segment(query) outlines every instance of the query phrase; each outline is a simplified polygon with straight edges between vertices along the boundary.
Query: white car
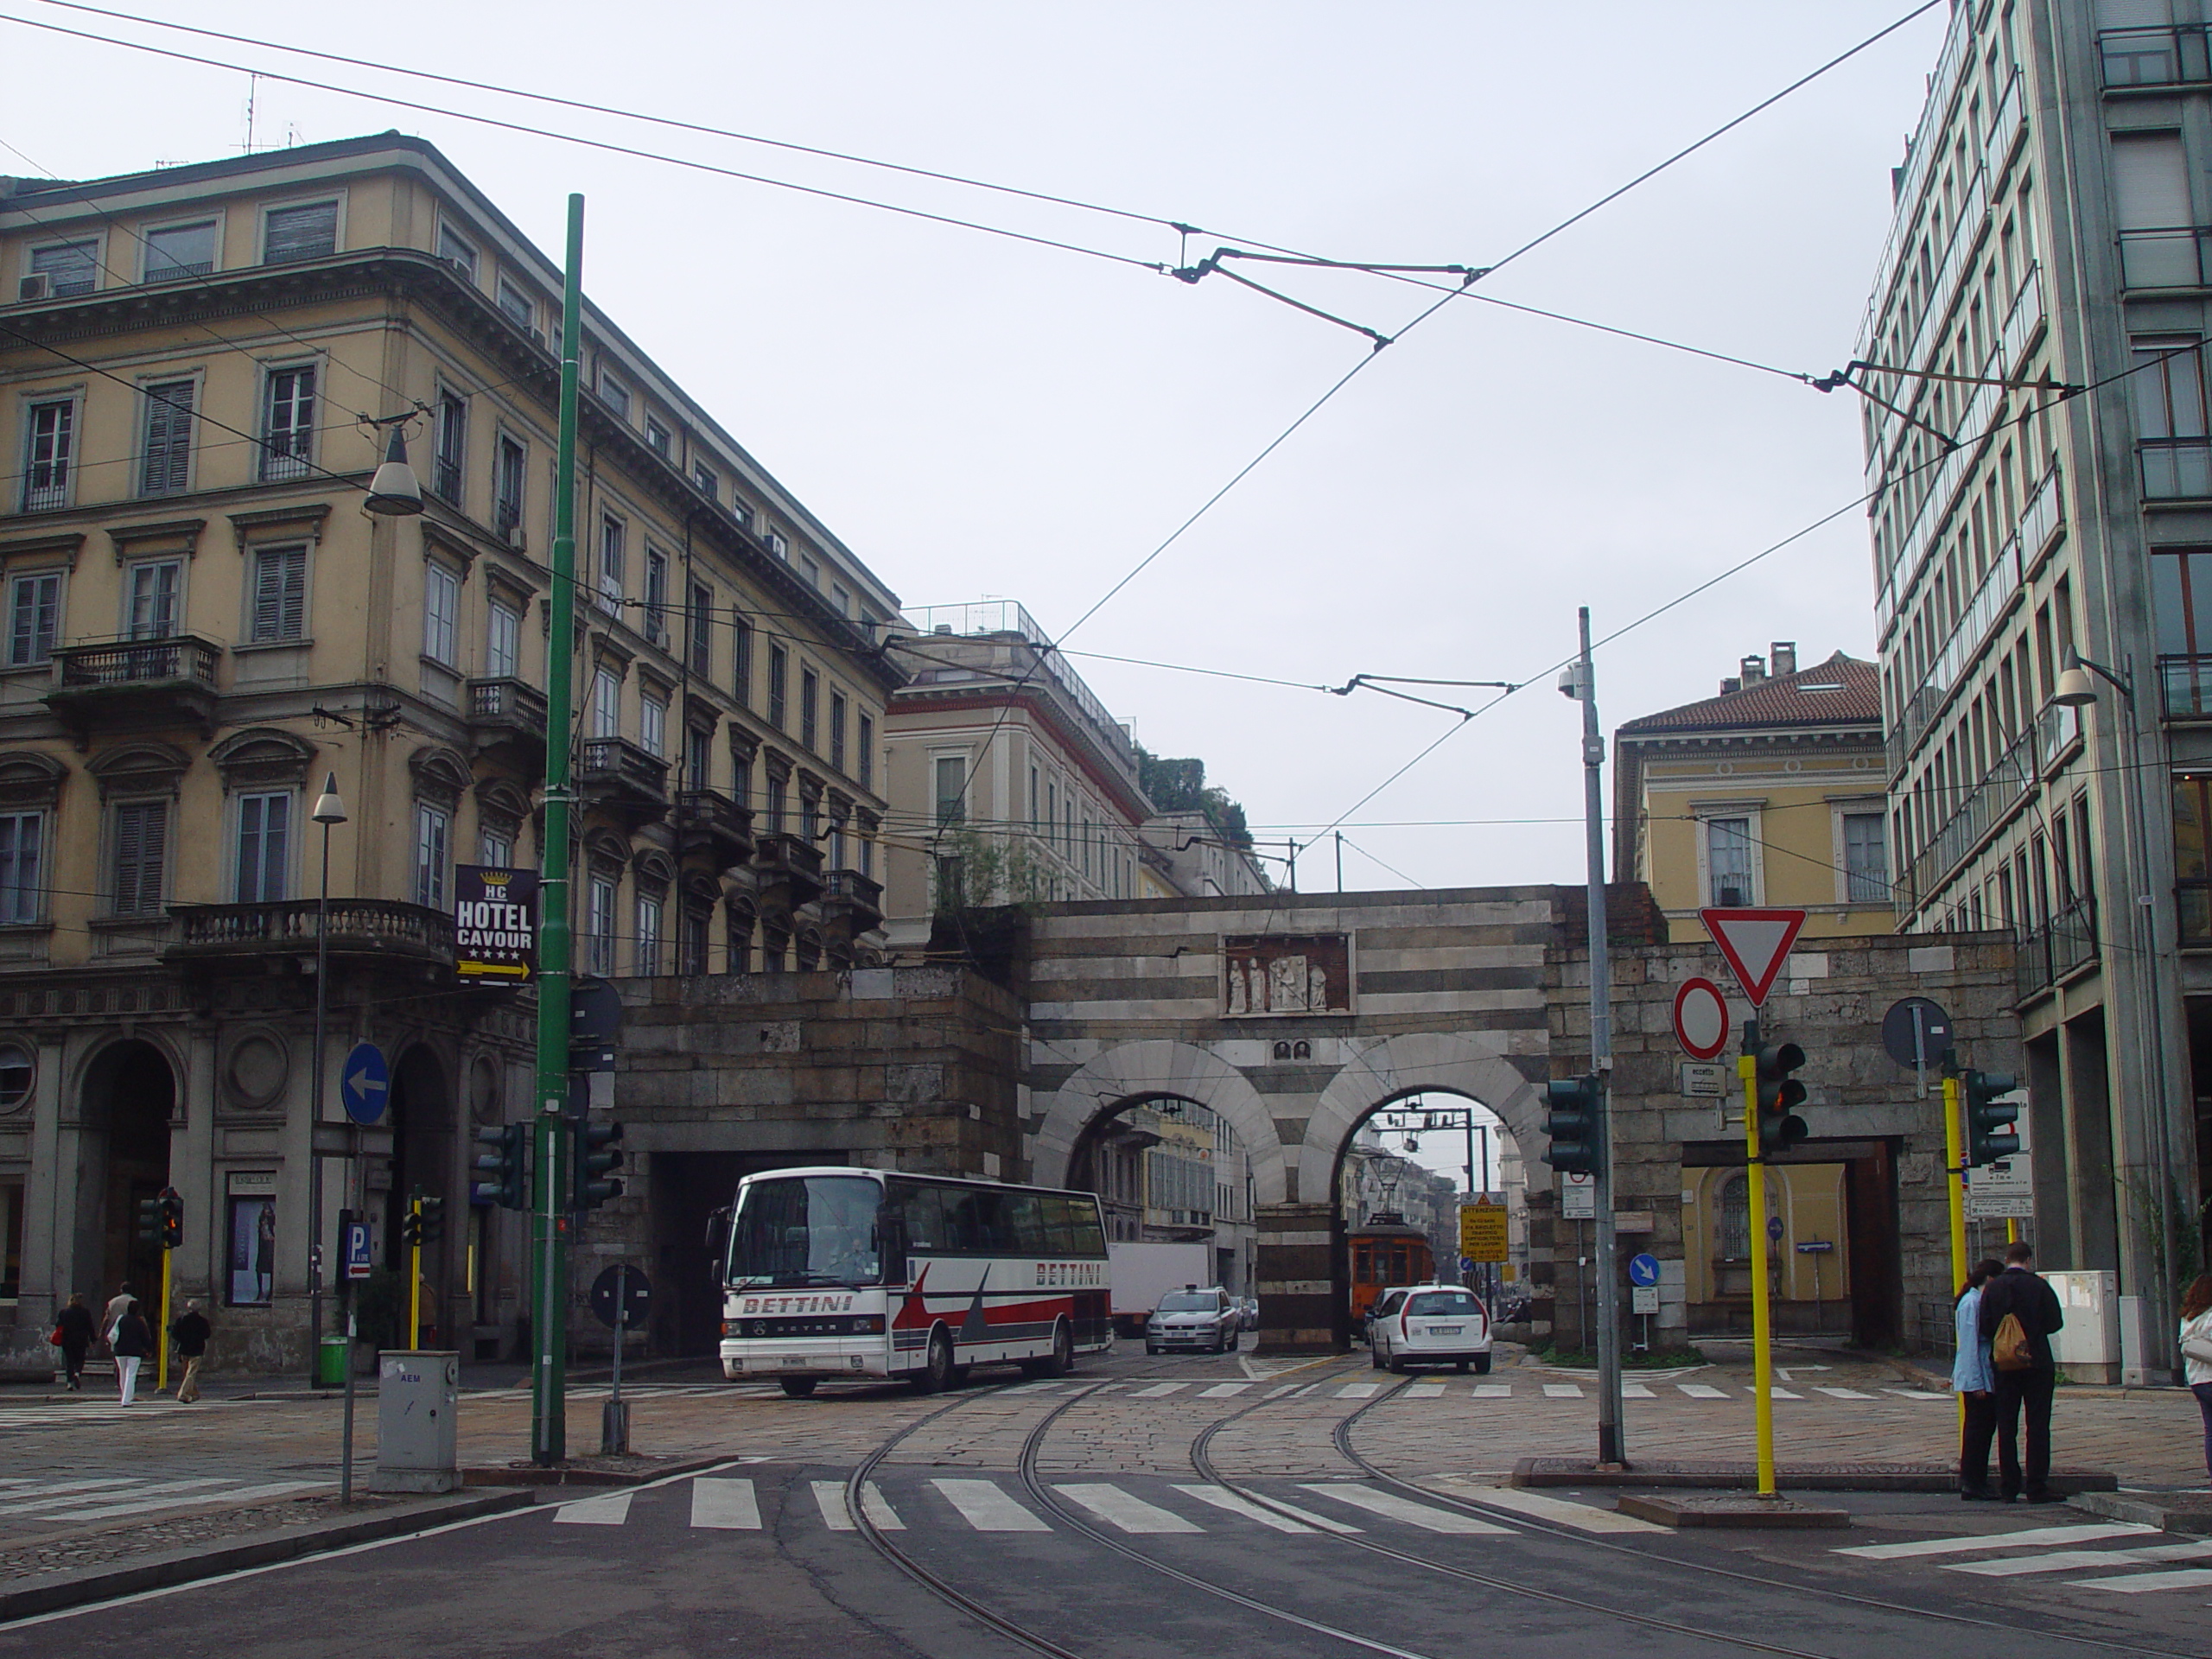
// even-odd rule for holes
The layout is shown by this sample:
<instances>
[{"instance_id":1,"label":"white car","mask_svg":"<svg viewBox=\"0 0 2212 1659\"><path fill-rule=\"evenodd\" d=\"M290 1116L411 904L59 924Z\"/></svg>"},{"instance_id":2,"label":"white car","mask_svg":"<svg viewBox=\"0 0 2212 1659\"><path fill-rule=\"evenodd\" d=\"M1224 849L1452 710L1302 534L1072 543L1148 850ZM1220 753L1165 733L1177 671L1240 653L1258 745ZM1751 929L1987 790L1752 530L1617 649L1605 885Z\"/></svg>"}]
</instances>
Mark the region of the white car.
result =
<instances>
[{"instance_id":1,"label":"white car","mask_svg":"<svg viewBox=\"0 0 2212 1659\"><path fill-rule=\"evenodd\" d=\"M1370 1330L1372 1366L1402 1374L1414 1365L1451 1363L1460 1372L1490 1373L1491 1355L1491 1322L1487 1309L1476 1294L1461 1287L1438 1283L1392 1291L1376 1306Z\"/></svg>"}]
</instances>

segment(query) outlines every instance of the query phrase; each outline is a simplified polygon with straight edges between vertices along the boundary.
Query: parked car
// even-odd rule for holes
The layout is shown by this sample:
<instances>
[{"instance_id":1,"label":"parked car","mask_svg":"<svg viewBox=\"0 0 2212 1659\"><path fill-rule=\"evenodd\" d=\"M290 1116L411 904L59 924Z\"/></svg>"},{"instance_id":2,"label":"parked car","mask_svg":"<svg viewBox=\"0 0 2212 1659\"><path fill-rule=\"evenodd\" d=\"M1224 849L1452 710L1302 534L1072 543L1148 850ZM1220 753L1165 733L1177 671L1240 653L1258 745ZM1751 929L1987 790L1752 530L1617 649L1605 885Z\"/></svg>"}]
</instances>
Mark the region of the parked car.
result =
<instances>
[{"instance_id":1,"label":"parked car","mask_svg":"<svg viewBox=\"0 0 2212 1659\"><path fill-rule=\"evenodd\" d=\"M1462 1374L1472 1368L1478 1376L1489 1374L1491 1357L1491 1322L1487 1308L1472 1291L1440 1282L1392 1292L1379 1300L1370 1330L1371 1362L1374 1367L1402 1374L1415 1364L1452 1363Z\"/></svg>"},{"instance_id":2,"label":"parked car","mask_svg":"<svg viewBox=\"0 0 2212 1659\"><path fill-rule=\"evenodd\" d=\"M1238 1347L1241 1332L1241 1313L1235 1300L1218 1287L1185 1286L1183 1290L1165 1294L1147 1322L1145 1335L1147 1355L1173 1351L1230 1352Z\"/></svg>"}]
</instances>

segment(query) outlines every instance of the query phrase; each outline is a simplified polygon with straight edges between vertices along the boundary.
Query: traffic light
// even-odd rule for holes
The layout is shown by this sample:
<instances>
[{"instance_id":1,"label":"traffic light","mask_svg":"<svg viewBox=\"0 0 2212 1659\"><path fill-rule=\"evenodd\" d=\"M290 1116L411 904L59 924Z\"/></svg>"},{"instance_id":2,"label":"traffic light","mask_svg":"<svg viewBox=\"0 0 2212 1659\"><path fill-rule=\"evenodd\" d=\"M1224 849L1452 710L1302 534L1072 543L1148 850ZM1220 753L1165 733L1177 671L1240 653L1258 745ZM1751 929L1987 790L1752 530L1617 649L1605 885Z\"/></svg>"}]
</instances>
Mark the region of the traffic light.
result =
<instances>
[{"instance_id":1,"label":"traffic light","mask_svg":"<svg viewBox=\"0 0 2212 1659\"><path fill-rule=\"evenodd\" d=\"M528 1209L530 1126L518 1122L498 1128L476 1130L475 1141L497 1150L478 1154L474 1166L492 1178L472 1183L471 1196L473 1202L493 1203L512 1209Z\"/></svg>"},{"instance_id":2,"label":"traffic light","mask_svg":"<svg viewBox=\"0 0 2212 1659\"><path fill-rule=\"evenodd\" d=\"M137 1209L138 1242L171 1251L182 1243L183 1204L181 1196L170 1188L164 1188L157 1197L139 1200Z\"/></svg>"},{"instance_id":3,"label":"traffic light","mask_svg":"<svg viewBox=\"0 0 2212 1659\"><path fill-rule=\"evenodd\" d=\"M2021 1142L2014 1128L2020 1110L2019 1102L1998 1098L2013 1093L2018 1084L2012 1075L1967 1070L1960 1077L1967 1128L1968 1165L1980 1166L2005 1160L2019 1153Z\"/></svg>"},{"instance_id":4,"label":"traffic light","mask_svg":"<svg viewBox=\"0 0 2212 1659\"><path fill-rule=\"evenodd\" d=\"M623 1164L619 1144L623 1131L620 1123L575 1121L575 1141L573 1160L573 1209L579 1211L593 1209L623 1195L624 1182L610 1175Z\"/></svg>"},{"instance_id":5,"label":"traffic light","mask_svg":"<svg viewBox=\"0 0 2212 1659\"><path fill-rule=\"evenodd\" d=\"M419 1200L420 1209L417 1216L419 1243L424 1245L435 1243L442 1238L443 1225L442 1211L444 1200L442 1197L425 1195Z\"/></svg>"},{"instance_id":6,"label":"traffic light","mask_svg":"<svg viewBox=\"0 0 2212 1659\"><path fill-rule=\"evenodd\" d=\"M423 1242L420 1215L411 1208L403 1213L400 1222L400 1238L402 1244L410 1248L419 1248Z\"/></svg>"},{"instance_id":7,"label":"traffic light","mask_svg":"<svg viewBox=\"0 0 2212 1659\"><path fill-rule=\"evenodd\" d=\"M1783 1042L1762 1046L1754 1052L1759 1139L1762 1153L1770 1156L1805 1140L1809 1131L1803 1119L1795 1115L1795 1109L1805 1102L1808 1093L1805 1084L1789 1075L1806 1063L1804 1051L1796 1043Z\"/></svg>"},{"instance_id":8,"label":"traffic light","mask_svg":"<svg viewBox=\"0 0 2212 1659\"><path fill-rule=\"evenodd\" d=\"M1550 1081L1545 1085L1545 1097L1549 1109L1546 1124L1550 1144L1543 1154L1544 1160L1562 1173L1593 1173L1598 1170L1601 1151L1601 1083L1594 1074L1579 1077Z\"/></svg>"}]
</instances>

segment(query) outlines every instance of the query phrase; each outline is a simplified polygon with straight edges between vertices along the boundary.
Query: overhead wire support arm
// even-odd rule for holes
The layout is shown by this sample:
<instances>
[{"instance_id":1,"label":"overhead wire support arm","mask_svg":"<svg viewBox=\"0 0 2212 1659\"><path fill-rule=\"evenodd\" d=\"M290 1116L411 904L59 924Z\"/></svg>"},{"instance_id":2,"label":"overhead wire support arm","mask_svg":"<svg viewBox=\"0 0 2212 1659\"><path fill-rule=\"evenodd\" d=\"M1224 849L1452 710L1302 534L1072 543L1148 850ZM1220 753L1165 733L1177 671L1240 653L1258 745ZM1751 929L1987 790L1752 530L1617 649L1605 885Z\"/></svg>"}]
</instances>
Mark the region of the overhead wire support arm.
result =
<instances>
[{"instance_id":1,"label":"overhead wire support arm","mask_svg":"<svg viewBox=\"0 0 2212 1659\"><path fill-rule=\"evenodd\" d=\"M1868 400L1932 436L1948 452L1960 447L1955 438L1919 416L1879 396L1862 383L1851 378L1855 365L1823 379L1817 379L1810 383L1818 391L1830 392L1840 386L1847 386Z\"/></svg>"},{"instance_id":2,"label":"overhead wire support arm","mask_svg":"<svg viewBox=\"0 0 2212 1659\"><path fill-rule=\"evenodd\" d=\"M1329 313L1257 283L1221 265L1220 258L1234 251L1224 249L1194 266L1173 269L1169 274L1193 286L1208 274L1217 274L1314 317L1357 333L1370 339L1376 352L1392 343L1392 340L1373 329Z\"/></svg>"},{"instance_id":3,"label":"overhead wire support arm","mask_svg":"<svg viewBox=\"0 0 2212 1659\"><path fill-rule=\"evenodd\" d=\"M1808 380L1814 388L1826 393L1845 385L1864 392L1866 389L1852 377L1860 372L1885 373L1923 380L1975 385L1991 385L2011 391L2041 391L2069 397L2088 390L2086 385L2054 379L2047 366L2040 376L2031 380L2002 377L1990 377L1902 367L1855 359L1842 369L1833 372L1830 375Z\"/></svg>"},{"instance_id":4,"label":"overhead wire support arm","mask_svg":"<svg viewBox=\"0 0 2212 1659\"><path fill-rule=\"evenodd\" d=\"M1477 711L1391 689L1389 683L1497 689L1509 695L1521 688L1516 683L1503 682L1478 682L1358 674L1340 687L1325 687L1333 695L1348 697L1355 690L1364 689L1399 699L1459 715L1463 721L1475 719Z\"/></svg>"}]
</instances>

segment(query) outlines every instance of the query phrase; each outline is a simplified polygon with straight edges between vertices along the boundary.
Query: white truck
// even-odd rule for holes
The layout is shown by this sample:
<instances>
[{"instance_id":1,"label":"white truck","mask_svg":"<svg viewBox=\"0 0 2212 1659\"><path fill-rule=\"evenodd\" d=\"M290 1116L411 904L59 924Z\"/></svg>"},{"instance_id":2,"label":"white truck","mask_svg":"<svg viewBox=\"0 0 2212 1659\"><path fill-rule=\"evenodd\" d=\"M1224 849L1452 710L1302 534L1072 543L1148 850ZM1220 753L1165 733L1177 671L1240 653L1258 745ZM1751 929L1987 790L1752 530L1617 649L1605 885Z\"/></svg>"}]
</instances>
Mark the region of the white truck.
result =
<instances>
[{"instance_id":1,"label":"white truck","mask_svg":"<svg viewBox=\"0 0 2212 1659\"><path fill-rule=\"evenodd\" d=\"M1203 1243L1109 1242L1112 1318L1116 1334L1135 1338L1143 1336L1146 1319L1166 1293L1191 1285L1207 1287L1214 1282L1211 1247Z\"/></svg>"}]
</instances>

